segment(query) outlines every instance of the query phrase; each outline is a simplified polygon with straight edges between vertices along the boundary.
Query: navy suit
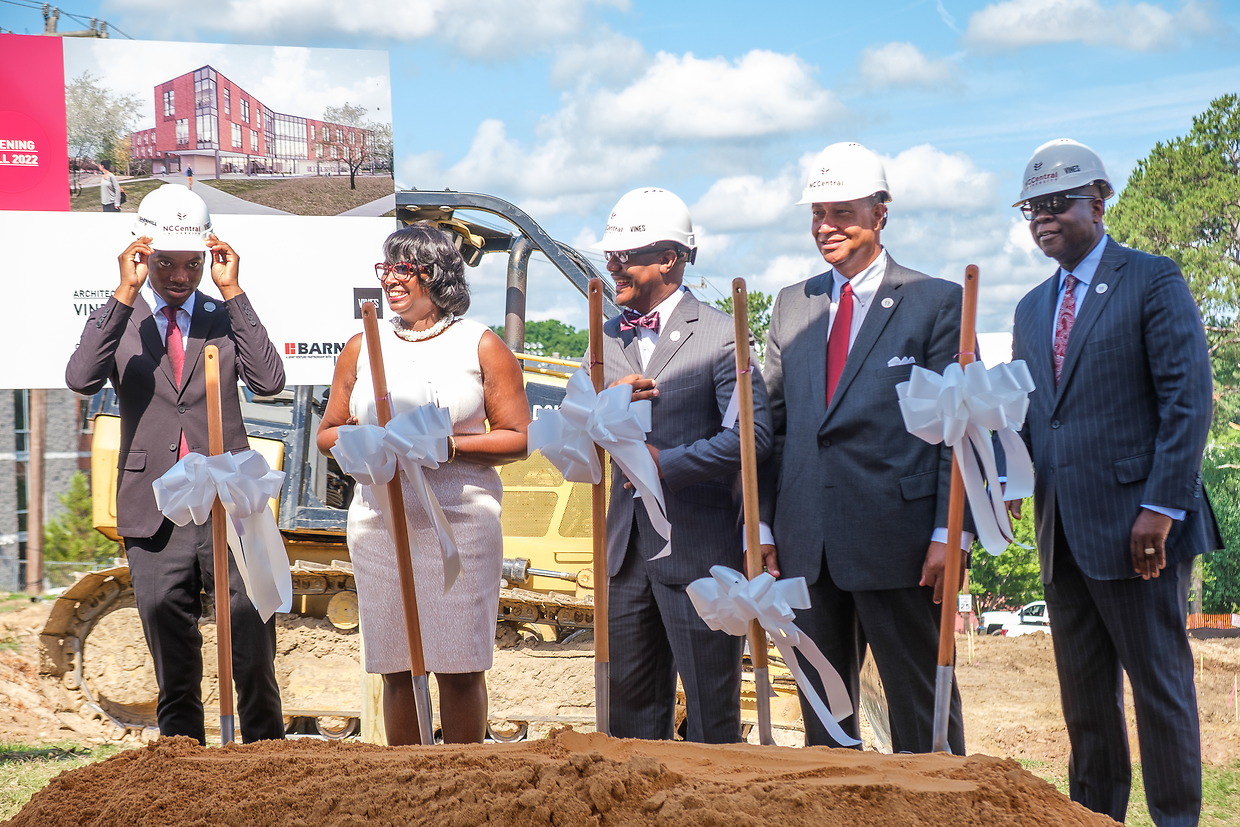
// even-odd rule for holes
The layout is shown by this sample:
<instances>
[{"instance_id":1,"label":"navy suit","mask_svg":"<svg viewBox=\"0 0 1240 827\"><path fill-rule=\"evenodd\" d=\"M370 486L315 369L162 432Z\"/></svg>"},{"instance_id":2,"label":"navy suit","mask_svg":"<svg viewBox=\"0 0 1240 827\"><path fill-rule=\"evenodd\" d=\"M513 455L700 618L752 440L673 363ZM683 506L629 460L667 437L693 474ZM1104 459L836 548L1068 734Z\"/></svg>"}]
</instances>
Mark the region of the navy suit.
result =
<instances>
[{"instance_id":1,"label":"navy suit","mask_svg":"<svg viewBox=\"0 0 1240 827\"><path fill-rule=\"evenodd\" d=\"M201 636L198 630L201 590L213 588L212 524L176 526L157 509L151 484L176 464L182 431L191 452L208 452L204 347L209 344L219 347L224 449L235 452L249 448L238 399L238 378L260 394L277 394L284 386L284 372L280 358L244 292L225 303L198 292L195 297L180 387L175 382L173 369L149 305L140 296L132 307L111 299L88 318L79 343L66 368L66 386L82 394L96 393L110 378L120 405L121 433L117 483L117 531L123 535L138 608L159 684L158 719L162 735L187 735L205 743L201 689L202 671ZM283 737L282 709L274 669L275 641L274 619L264 623L247 596L239 573L230 554L230 583L233 632L233 663L239 725L245 741Z\"/></svg>"},{"instance_id":2,"label":"navy suit","mask_svg":"<svg viewBox=\"0 0 1240 827\"><path fill-rule=\"evenodd\" d=\"M1192 296L1175 262L1124 247L1107 238L1101 261L1077 312L1058 385L1052 368L1052 334L1062 274L1058 273L1025 296L1015 311L1013 357L1026 361L1035 384L1023 436L1029 446L1037 474L1034 497L1037 539L1066 721L1072 747L1069 769L1072 799L1122 822L1127 808L1131 773L1123 711L1122 672L1127 672L1132 686L1147 796L1153 821L1161 826L1197 824L1201 794L1200 740L1191 654L1185 629L1188 581L1193 557L1223 545L1202 481L1201 464L1212 415L1212 377L1204 331ZM1165 544L1167 565L1160 577L1145 581L1134 574L1129 545L1131 530L1143 504L1186 511L1185 520L1174 522Z\"/></svg>"},{"instance_id":3,"label":"navy suit","mask_svg":"<svg viewBox=\"0 0 1240 827\"><path fill-rule=\"evenodd\" d=\"M604 323L603 349L605 386L631 373L656 379L659 395L652 400L652 429L646 440L658 449L663 492L671 527L671 555L651 561L667 542L654 531L643 504L626 488L619 466L613 463L608 514L609 632L613 642L610 675L610 720L612 736L657 739L673 738L676 673L680 673L687 705L686 739L699 742L722 743L740 741L739 698L743 639L709 628L693 608L684 588L718 564L744 571L739 475L740 439L738 427L722 428L722 420L736 383L734 325L732 317L702 303L687 291L665 321L646 368L642 368L634 330L620 331L619 316ZM759 461L769 452L771 431L764 384L756 371L753 376L755 442Z\"/></svg>"},{"instance_id":4,"label":"navy suit","mask_svg":"<svg viewBox=\"0 0 1240 827\"><path fill-rule=\"evenodd\" d=\"M896 751L930 752L932 744L939 613L931 589L918 586L934 528L947 525L951 464L950 450L907 433L898 406L896 385L909 379L912 363L892 364L912 358L921 367L942 373L958 351L962 295L961 286L902 267L891 259L853 343L829 407L825 401L828 317L834 286L832 270L780 291L773 308L764 373L772 409L776 447L762 474L762 517L772 526L782 577L805 577L810 586L812 607L797 613L797 624L818 644L848 685L855 713L840 725L855 738L859 733L860 671L868 643L887 692L893 747ZM954 686L948 740L954 754L965 752L959 695ZM802 702L808 744L835 744L808 705Z\"/></svg>"}]
</instances>

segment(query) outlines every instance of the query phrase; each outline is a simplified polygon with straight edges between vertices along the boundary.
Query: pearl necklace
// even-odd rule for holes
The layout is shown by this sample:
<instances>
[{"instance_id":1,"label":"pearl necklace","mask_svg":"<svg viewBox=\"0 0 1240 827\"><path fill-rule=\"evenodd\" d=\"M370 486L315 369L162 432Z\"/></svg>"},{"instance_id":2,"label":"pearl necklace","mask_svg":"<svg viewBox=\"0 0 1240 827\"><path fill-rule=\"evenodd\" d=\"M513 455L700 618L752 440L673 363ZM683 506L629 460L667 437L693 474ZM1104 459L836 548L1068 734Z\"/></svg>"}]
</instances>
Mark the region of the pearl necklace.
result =
<instances>
[{"instance_id":1,"label":"pearl necklace","mask_svg":"<svg viewBox=\"0 0 1240 827\"><path fill-rule=\"evenodd\" d=\"M396 335L406 341L415 342L426 340L437 336L462 317L452 314L445 314L432 326L423 330L416 330L409 328L400 316L394 316L389 319Z\"/></svg>"}]
</instances>

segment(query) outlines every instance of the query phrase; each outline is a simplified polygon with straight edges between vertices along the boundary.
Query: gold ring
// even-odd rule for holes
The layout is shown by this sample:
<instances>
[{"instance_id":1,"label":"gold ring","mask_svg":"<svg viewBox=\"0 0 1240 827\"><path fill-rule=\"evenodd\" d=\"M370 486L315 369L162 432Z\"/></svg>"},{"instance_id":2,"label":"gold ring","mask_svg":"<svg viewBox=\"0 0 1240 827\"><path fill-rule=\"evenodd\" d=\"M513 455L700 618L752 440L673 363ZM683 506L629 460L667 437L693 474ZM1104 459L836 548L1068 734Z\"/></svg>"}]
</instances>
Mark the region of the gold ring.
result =
<instances>
[{"instance_id":1,"label":"gold ring","mask_svg":"<svg viewBox=\"0 0 1240 827\"><path fill-rule=\"evenodd\" d=\"M1143 550L1146 555L1153 555L1157 553L1157 549L1152 547L1148 547Z\"/></svg>"}]
</instances>

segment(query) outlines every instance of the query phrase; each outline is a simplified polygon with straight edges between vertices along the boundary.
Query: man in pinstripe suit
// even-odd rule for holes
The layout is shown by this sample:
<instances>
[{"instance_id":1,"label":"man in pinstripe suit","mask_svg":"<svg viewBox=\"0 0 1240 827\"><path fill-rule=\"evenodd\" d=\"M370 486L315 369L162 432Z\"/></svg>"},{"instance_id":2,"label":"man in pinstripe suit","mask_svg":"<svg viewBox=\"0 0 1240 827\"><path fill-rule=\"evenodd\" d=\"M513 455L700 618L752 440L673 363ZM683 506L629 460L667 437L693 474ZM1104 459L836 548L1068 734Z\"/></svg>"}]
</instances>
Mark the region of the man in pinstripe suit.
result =
<instances>
[{"instance_id":1,"label":"man in pinstripe suit","mask_svg":"<svg viewBox=\"0 0 1240 827\"><path fill-rule=\"evenodd\" d=\"M1070 797L1087 807L1123 822L1130 792L1131 771L1123 705L1123 672L1131 683L1149 811L1158 827L1198 824L1201 801L1200 738L1191 653L1185 629L1188 587L1193 557L1222 546L1217 526L1202 485L1201 464L1212 414L1211 370L1202 323L1187 285L1175 262L1121 246L1107 236L1103 219L1106 199L1114 193L1098 155L1075 141L1060 139L1040 146L1027 165L1020 201L1037 247L1060 264L1054 276L1023 297L1015 313L1013 356L1026 361L1035 382L1024 432L1037 472L1034 500L1037 540L1070 747Z\"/></svg>"},{"instance_id":2,"label":"man in pinstripe suit","mask_svg":"<svg viewBox=\"0 0 1240 827\"><path fill-rule=\"evenodd\" d=\"M610 667L610 734L621 738L672 739L675 728L676 677L679 672L686 698L686 740L710 743L738 742L741 738L739 700L743 639L709 629L690 603L685 587L719 564L743 571L739 484L740 438L737 427L724 427L723 419L736 383L733 318L699 301L682 285L685 265L693 261L697 250L688 210L678 197L663 189L645 188L626 193L613 210L601 244L616 291L616 302L629 309L605 323L602 354L606 384L632 383L635 397L652 399L652 427L646 443L658 466L671 530L671 555L655 558L666 545L614 463L607 523L608 571L610 578L609 633L614 642ZM771 431L763 381L753 372L755 439L759 461L770 451Z\"/></svg>"}]
</instances>

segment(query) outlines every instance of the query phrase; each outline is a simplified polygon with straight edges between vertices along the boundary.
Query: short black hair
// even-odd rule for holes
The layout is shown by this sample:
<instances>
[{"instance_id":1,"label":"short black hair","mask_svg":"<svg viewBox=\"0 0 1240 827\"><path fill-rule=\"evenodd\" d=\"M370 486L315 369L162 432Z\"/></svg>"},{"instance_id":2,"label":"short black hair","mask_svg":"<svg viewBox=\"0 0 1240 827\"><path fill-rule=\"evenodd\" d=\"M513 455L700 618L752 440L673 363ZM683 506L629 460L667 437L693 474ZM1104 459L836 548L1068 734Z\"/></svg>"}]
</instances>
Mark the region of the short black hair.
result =
<instances>
[{"instance_id":1,"label":"short black hair","mask_svg":"<svg viewBox=\"0 0 1240 827\"><path fill-rule=\"evenodd\" d=\"M108 171L112 171L113 166L112 161L108 160L101 161L101 166Z\"/></svg>"}]
</instances>

